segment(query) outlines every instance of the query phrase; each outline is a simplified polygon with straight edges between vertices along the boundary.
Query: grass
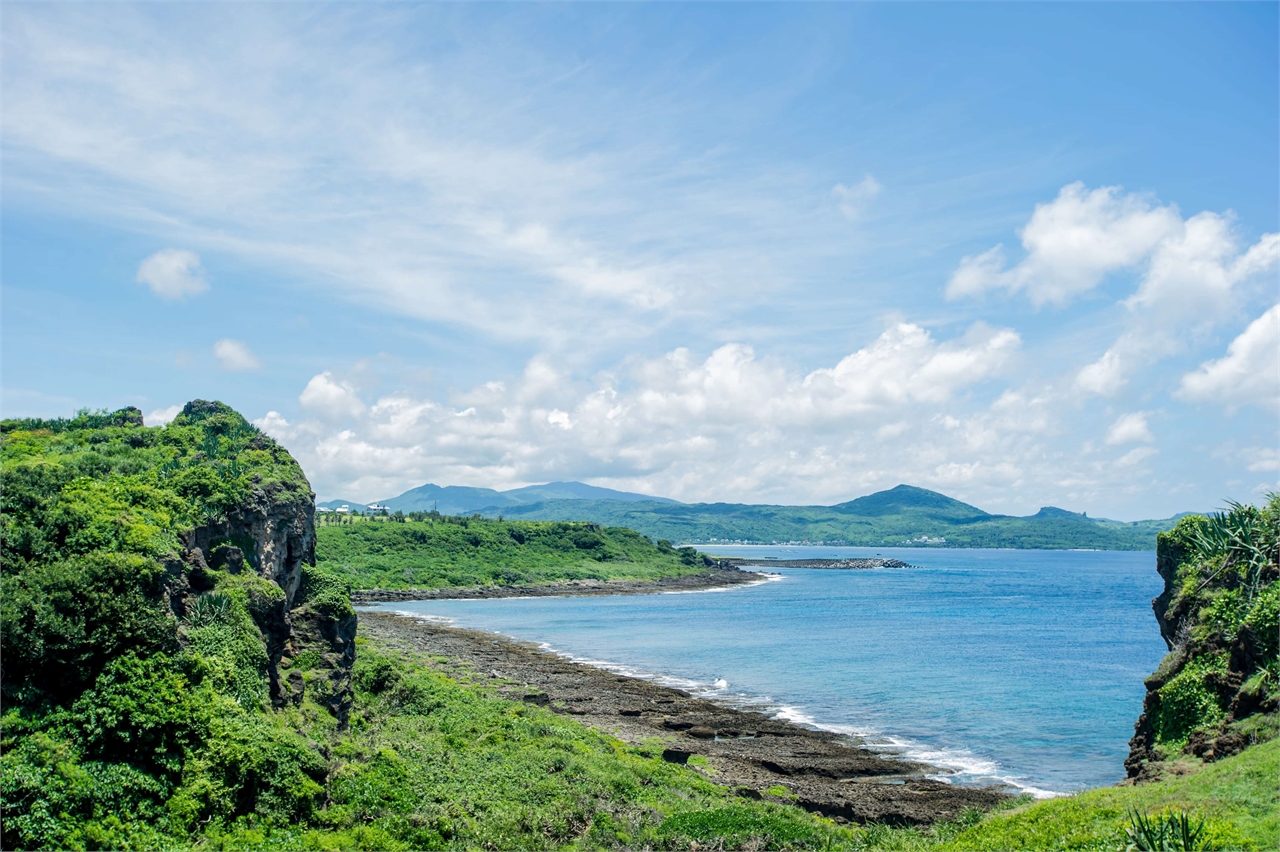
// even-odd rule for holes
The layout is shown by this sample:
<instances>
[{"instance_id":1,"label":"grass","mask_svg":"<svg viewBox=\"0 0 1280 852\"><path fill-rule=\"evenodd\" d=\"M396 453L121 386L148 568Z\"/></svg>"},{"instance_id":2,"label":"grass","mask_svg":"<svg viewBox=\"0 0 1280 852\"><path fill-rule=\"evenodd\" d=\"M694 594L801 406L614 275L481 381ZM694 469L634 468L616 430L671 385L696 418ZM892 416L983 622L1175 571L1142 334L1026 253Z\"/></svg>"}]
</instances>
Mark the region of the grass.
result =
<instances>
[{"instance_id":1,"label":"grass","mask_svg":"<svg viewBox=\"0 0 1280 852\"><path fill-rule=\"evenodd\" d=\"M1280 844L1280 741L1271 741L1212 764L1194 767L1190 774L1136 786L1098 788L1067 797L1017 805L1012 809L979 818L977 814L966 815L956 824L942 824L929 829L893 829L877 826L861 831L854 848L877 850L1094 850L1109 852L1125 849L1131 812L1153 815L1185 811L1196 821L1205 818L1204 840L1206 849L1276 849Z\"/></svg>"},{"instance_id":2,"label":"grass","mask_svg":"<svg viewBox=\"0 0 1280 852\"><path fill-rule=\"evenodd\" d=\"M541 708L495 696L485 686L451 677L430 666L425 655L387 651L361 638L354 676L357 697L349 731L339 732L326 722L327 712L311 703L284 713L288 725L315 739L331 757L323 797L327 803L306 826L243 820L208 834L205 843L212 848L317 849L484 849L641 848L685 849L711 841L720 849L802 849L851 848L858 833L792 807L737 799L693 770L660 760L661 745L630 746Z\"/></svg>"}]
</instances>

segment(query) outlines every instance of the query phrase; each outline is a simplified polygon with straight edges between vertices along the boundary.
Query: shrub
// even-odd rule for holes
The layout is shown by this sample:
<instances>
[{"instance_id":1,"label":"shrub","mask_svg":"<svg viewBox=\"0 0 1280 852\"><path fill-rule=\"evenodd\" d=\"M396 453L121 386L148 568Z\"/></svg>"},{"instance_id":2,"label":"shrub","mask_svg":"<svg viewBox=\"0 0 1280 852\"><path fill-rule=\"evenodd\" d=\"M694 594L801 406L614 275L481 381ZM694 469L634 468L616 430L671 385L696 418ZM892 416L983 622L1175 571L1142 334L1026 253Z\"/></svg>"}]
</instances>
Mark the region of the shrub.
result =
<instances>
[{"instance_id":1,"label":"shrub","mask_svg":"<svg viewBox=\"0 0 1280 852\"><path fill-rule=\"evenodd\" d=\"M1224 673L1227 661L1221 656L1194 659L1158 691L1159 703L1153 723L1158 743L1174 745L1184 742L1193 729L1218 724L1225 716L1225 711L1215 690L1206 682L1209 675Z\"/></svg>"}]
</instances>

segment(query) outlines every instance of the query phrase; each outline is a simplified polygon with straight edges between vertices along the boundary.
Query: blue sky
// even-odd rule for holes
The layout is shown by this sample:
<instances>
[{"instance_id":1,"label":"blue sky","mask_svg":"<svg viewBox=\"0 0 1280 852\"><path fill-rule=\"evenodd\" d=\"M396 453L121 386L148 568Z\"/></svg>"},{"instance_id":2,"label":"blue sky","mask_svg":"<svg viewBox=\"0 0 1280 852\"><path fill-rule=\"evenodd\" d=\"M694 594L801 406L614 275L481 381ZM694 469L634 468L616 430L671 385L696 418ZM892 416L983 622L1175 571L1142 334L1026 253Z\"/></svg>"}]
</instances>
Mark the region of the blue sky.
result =
<instances>
[{"instance_id":1,"label":"blue sky","mask_svg":"<svg viewBox=\"0 0 1280 852\"><path fill-rule=\"evenodd\" d=\"M1280 396L1280 125L1276 4L415 5L6 5L3 39L3 415L66 415L80 407L138 406L158 423L189 398L222 398L277 437L298 456L321 497L379 500L426 481L500 487L567 478L693 500L836 502L903 482L934 488L994 511L1026 513L1048 503L1127 520L1204 509L1278 488Z\"/></svg>"}]
</instances>

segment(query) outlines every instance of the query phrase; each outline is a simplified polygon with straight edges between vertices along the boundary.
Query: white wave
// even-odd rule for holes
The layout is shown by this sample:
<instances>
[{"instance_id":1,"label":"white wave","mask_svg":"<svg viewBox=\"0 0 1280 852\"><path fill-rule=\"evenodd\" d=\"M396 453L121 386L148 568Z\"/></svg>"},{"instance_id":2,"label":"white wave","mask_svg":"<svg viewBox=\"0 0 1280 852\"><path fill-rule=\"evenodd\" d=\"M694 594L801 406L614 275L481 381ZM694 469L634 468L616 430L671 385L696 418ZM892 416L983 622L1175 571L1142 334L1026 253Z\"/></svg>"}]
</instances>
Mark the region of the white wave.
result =
<instances>
[{"instance_id":1,"label":"white wave","mask_svg":"<svg viewBox=\"0 0 1280 852\"><path fill-rule=\"evenodd\" d=\"M752 709L783 721L856 739L859 745L887 756L932 766L947 771L925 776L948 783L961 782L970 785L1000 784L1040 799L1057 797L1064 793L1037 787L1026 782L1025 777L1007 774L997 761L977 755L966 749L952 749L931 745L857 726L820 722L804 710L794 705L775 703L770 696L755 696L740 692L728 693L728 680L721 678L708 682L657 673L629 665L587 657L560 650L546 642L539 642L538 648L575 663L587 665L622 676L648 681L739 709ZM457 621L453 618L397 609L395 614L452 627ZM518 637L491 630L486 631L517 641Z\"/></svg>"},{"instance_id":2,"label":"white wave","mask_svg":"<svg viewBox=\"0 0 1280 852\"><path fill-rule=\"evenodd\" d=\"M455 626L456 622L455 618L424 613L406 610L392 610L393 614L399 616L413 619L443 626Z\"/></svg>"}]
</instances>

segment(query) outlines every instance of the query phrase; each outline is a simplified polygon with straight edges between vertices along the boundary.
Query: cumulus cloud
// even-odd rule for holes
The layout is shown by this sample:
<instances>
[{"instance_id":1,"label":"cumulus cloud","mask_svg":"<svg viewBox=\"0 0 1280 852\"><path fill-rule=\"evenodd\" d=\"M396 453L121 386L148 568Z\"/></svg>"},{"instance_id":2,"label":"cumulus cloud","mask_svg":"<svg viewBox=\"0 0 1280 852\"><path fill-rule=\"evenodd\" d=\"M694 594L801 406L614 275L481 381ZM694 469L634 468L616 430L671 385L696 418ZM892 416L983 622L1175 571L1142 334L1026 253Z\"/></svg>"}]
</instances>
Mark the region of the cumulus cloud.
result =
<instances>
[{"instance_id":1,"label":"cumulus cloud","mask_svg":"<svg viewBox=\"0 0 1280 852\"><path fill-rule=\"evenodd\" d=\"M199 256L191 251L166 247L143 260L139 266L136 277L137 282L146 284L153 293L167 300L177 300L187 298L206 291L208 287Z\"/></svg>"},{"instance_id":2,"label":"cumulus cloud","mask_svg":"<svg viewBox=\"0 0 1280 852\"><path fill-rule=\"evenodd\" d=\"M1126 313L1126 328L1098 360L1081 368L1075 377L1078 389L1110 398L1126 387L1132 372L1184 349L1189 338L1201 335L1234 314L1237 309L1239 284L1274 267L1280 258L1280 234L1266 234L1245 251L1241 250L1231 217L1205 211L1182 222L1152 248L1136 292L1121 303Z\"/></svg>"},{"instance_id":3,"label":"cumulus cloud","mask_svg":"<svg viewBox=\"0 0 1280 852\"><path fill-rule=\"evenodd\" d=\"M844 217L850 220L855 220L859 218L873 199L877 197L882 189L881 185L872 175L867 174L862 180L850 187L840 182L834 186L831 192L837 203L838 208Z\"/></svg>"},{"instance_id":4,"label":"cumulus cloud","mask_svg":"<svg viewBox=\"0 0 1280 852\"><path fill-rule=\"evenodd\" d=\"M357 417L364 413L366 407L353 386L348 382L336 380L328 370L313 377L308 383L298 399L304 407L327 420L339 420Z\"/></svg>"},{"instance_id":5,"label":"cumulus cloud","mask_svg":"<svg viewBox=\"0 0 1280 852\"><path fill-rule=\"evenodd\" d=\"M1280 305L1278 303L1253 322L1230 343L1225 357L1205 362L1196 370L1183 376L1175 397L1195 402L1216 402L1232 405L1251 404L1273 408L1280 405Z\"/></svg>"},{"instance_id":6,"label":"cumulus cloud","mask_svg":"<svg viewBox=\"0 0 1280 852\"><path fill-rule=\"evenodd\" d=\"M964 457L983 456L970 474L974 481L1011 479L1013 467L1000 433L1034 434L1042 414L1026 412L1034 403L1006 393L974 429L984 432L981 442L970 443L969 421L955 420L959 428L920 426L974 387L1001 374L1021 344L1016 332L977 324L960 337L941 341L913 322L893 322L877 338L830 367L799 374L739 343L725 344L698 359L687 348L629 364L590 383L574 384L544 356L535 357L516 382L487 382L444 403L395 392L365 406L354 387L325 372L310 379L300 398L309 418L293 423L272 412L258 423L297 453L321 490L378 499L429 480L507 486L551 479L586 478L693 498L807 490L846 499L866 484L892 486L906 473L873 449L920 442L908 455L917 482L942 484L955 478L946 447L959 447Z\"/></svg>"},{"instance_id":7,"label":"cumulus cloud","mask_svg":"<svg viewBox=\"0 0 1280 852\"><path fill-rule=\"evenodd\" d=\"M1114 422L1108 431L1105 440L1108 445L1119 445L1129 443L1140 442L1151 443L1154 438L1149 428L1145 412L1134 412L1122 415Z\"/></svg>"},{"instance_id":8,"label":"cumulus cloud","mask_svg":"<svg viewBox=\"0 0 1280 852\"><path fill-rule=\"evenodd\" d=\"M167 407L154 410L148 413L144 417L144 423L149 426L158 426L167 424L175 418L183 409L183 405L174 405Z\"/></svg>"},{"instance_id":9,"label":"cumulus cloud","mask_svg":"<svg viewBox=\"0 0 1280 852\"><path fill-rule=\"evenodd\" d=\"M260 368L260 362L243 341L227 338L217 340L213 347L213 352L220 362L222 369L233 372L238 372L255 370Z\"/></svg>"},{"instance_id":10,"label":"cumulus cloud","mask_svg":"<svg viewBox=\"0 0 1280 852\"><path fill-rule=\"evenodd\" d=\"M1181 218L1174 206L1158 206L1147 196L1123 193L1121 186L1103 187L1090 191L1080 181L1063 187L1055 201L1038 205L1019 235L1026 255L1020 262L1008 270L1002 244L978 255L963 258L947 287L948 298L976 296L990 290L1025 291L1034 304L1062 303L1097 286L1108 273L1134 265L1145 259L1157 244L1180 226Z\"/></svg>"}]
</instances>

